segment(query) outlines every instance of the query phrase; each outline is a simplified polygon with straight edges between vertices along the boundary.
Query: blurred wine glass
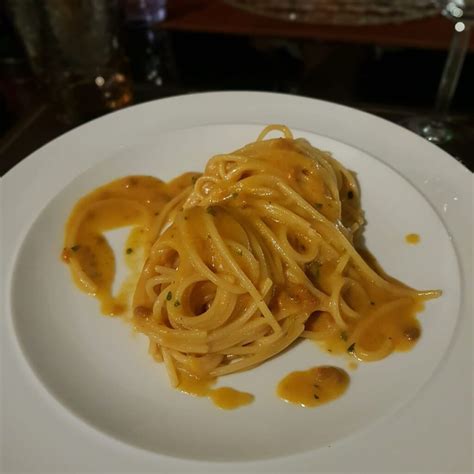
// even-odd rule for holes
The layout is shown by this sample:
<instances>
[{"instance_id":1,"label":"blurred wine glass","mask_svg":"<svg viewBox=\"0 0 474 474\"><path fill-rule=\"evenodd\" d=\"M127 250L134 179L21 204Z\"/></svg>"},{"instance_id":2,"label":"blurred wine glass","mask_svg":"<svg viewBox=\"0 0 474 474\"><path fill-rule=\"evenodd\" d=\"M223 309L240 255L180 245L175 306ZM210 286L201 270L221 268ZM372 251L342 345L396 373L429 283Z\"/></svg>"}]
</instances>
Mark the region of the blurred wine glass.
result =
<instances>
[{"instance_id":1,"label":"blurred wine glass","mask_svg":"<svg viewBox=\"0 0 474 474\"><path fill-rule=\"evenodd\" d=\"M261 15L293 21L316 24L359 25L378 25L418 19L437 14L438 10L432 0L224 0L227 4Z\"/></svg>"},{"instance_id":2,"label":"blurred wine glass","mask_svg":"<svg viewBox=\"0 0 474 474\"><path fill-rule=\"evenodd\" d=\"M434 110L430 116L410 118L402 124L406 127L430 141L439 145L445 144L456 138L457 132L449 121L449 109L459 80L469 43L470 31L474 21L474 0L436 0L443 15L454 23L453 34L449 51L439 85Z\"/></svg>"},{"instance_id":3,"label":"blurred wine glass","mask_svg":"<svg viewBox=\"0 0 474 474\"><path fill-rule=\"evenodd\" d=\"M68 124L76 124L129 105L133 98L131 81L127 73L126 59L121 50L118 39L118 4L116 0L8 0L7 7L17 31L24 44L33 72L43 88L48 100L55 106L60 118Z\"/></svg>"}]
</instances>

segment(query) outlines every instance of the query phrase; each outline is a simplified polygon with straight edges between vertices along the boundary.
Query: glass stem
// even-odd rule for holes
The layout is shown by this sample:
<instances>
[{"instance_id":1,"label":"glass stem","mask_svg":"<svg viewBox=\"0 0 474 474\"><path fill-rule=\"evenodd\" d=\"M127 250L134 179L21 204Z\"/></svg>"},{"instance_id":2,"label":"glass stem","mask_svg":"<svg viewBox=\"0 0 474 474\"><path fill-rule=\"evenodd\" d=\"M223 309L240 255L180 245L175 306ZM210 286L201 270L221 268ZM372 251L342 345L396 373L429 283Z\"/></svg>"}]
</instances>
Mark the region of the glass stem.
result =
<instances>
[{"instance_id":1,"label":"glass stem","mask_svg":"<svg viewBox=\"0 0 474 474\"><path fill-rule=\"evenodd\" d=\"M470 29L470 24L459 22L455 25L462 25L465 27L459 32L455 27L451 43L450 48L438 89L435 108L436 113L439 119L445 119L447 115L454 94L457 86L469 43Z\"/></svg>"}]
</instances>

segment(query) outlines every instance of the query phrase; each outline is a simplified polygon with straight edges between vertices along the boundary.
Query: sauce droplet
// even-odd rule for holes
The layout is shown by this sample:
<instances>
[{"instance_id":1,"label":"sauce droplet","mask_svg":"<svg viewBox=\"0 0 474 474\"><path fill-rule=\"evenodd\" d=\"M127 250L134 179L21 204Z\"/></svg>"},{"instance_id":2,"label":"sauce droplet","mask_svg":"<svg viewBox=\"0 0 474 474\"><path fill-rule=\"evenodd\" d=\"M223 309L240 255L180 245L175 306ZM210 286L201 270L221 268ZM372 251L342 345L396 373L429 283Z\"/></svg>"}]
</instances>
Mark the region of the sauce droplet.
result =
<instances>
[{"instance_id":1,"label":"sauce droplet","mask_svg":"<svg viewBox=\"0 0 474 474\"><path fill-rule=\"evenodd\" d=\"M209 397L217 407L227 410L230 410L252 403L255 397L249 393L239 391L229 387L222 387L210 391Z\"/></svg>"},{"instance_id":2,"label":"sauce droplet","mask_svg":"<svg viewBox=\"0 0 474 474\"><path fill-rule=\"evenodd\" d=\"M277 395L282 399L288 402L306 407L315 407L323 404L340 397L347 389L350 379L349 375L343 370L337 367L325 366L311 368L305 371L296 371L289 374L280 381L277 387Z\"/></svg>"},{"instance_id":3,"label":"sauce droplet","mask_svg":"<svg viewBox=\"0 0 474 474\"><path fill-rule=\"evenodd\" d=\"M419 234L414 233L410 233L405 236L405 241L410 244L417 244L420 242L420 238Z\"/></svg>"},{"instance_id":4,"label":"sauce droplet","mask_svg":"<svg viewBox=\"0 0 474 474\"><path fill-rule=\"evenodd\" d=\"M216 378L208 378L200 379L188 374L185 372L180 372L180 382L177 389L184 393L200 397L207 397L213 401L214 405L225 410L231 410L253 403L255 396L249 393L239 391L229 387L222 387L215 389L210 388L216 383Z\"/></svg>"}]
</instances>

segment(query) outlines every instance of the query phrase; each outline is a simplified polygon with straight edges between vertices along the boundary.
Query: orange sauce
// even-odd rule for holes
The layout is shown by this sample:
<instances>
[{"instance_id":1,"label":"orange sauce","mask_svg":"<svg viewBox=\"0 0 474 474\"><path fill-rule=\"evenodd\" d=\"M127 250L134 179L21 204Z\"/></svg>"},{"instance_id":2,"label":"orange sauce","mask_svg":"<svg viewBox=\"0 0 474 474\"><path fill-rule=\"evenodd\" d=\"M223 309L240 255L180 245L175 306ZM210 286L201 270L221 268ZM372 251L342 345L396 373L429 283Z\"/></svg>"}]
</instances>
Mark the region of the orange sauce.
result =
<instances>
[{"instance_id":1,"label":"orange sauce","mask_svg":"<svg viewBox=\"0 0 474 474\"><path fill-rule=\"evenodd\" d=\"M393 295L386 289L364 280L363 276L349 270L348 276L358 284L343 288L341 293L345 302L362 317L358 319L344 318L348 328L340 330L330 314L325 312L315 312L306 322L306 330L312 331L316 334L313 338L322 349L329 353L339 355L344 354L365 360L363 354L369 351L376 354L380 349L381 359L393 351L408 351L414 346L421 335L421 326L416 317L417 313L423 310L424 306L423 299L415 296L405 298L393 307L387 306L383 312L379 312L380 308L394 300ZM325 292L330 290L336 262L331 260L322 263L318 269L318 283ZM376 260L366 249L359 250L365 261L388 281L396 281L391 277L387 276ZM362 325L366 327L354 340L353 336Z\"/></svg>"},{"instance_id":2,"label":"orange sauce","mask_svg":"<svg viewBox=\"0 0 474 474\"><path fill-rule=\"evenodd\" d=\"M229 410L237 408L252 403L255 397L252 394L235 390L235 389L228 387L222 387L217 389L211 390L209 396L215 405L222 409Z\"/></svg>"},{"instance_id":3,"label":"orange sauce","mask_svg":"<svg viewBox=\"0 0 474 474\"><path fill-rule=\"evenodd\" d=\"M346 392L350 381L349 375L343 370L337 367L325 366L319 367L314 367L304 371L298 371L292 372L283 378L279 383L277 387L277 395L282 399L288 402L306 407L316 407L338 398Z\"/></svg>"},{"instance_id":4,"label":"orange sauce","mask_svg":"<svg viewBox=\"0 0 474 474\"><path fill-rule=\"evenodd\" d=\"M229 387L222 387L215 389L211 388L216 382L216 378L208 378L200 379L192 376L183 371L179 373L180 382L177 388L184 393L200 397L208 397L216 406L225 410L232 410L252 403L255 397L251 394L246 392L242 392Z\"/></svg>"},{"instance_id":5,"label":"orange sauce","mask_svg":"<svg viewBox=\"0 0 474 474\"><path fill-rule=\"evenodd\" d=\"M128 308L130 297L133 291L144 261L145 250L152 242L152 232L153 225L166 203L182 190L191 184L198 173L186 173L168 183L149 176L129 176L118 179L96 189L78 201L71 214L66 225L65 242L60 258L68 265L80 266L84 271L77 273L72 272L77 286L83 291L97 298L101 305L102 314L113 315L123 314ZM130 271L129 275L116 295L111 294L115 275L115 256L103 233L121 227L132 227L123 252L125 260Z\"/></svg>"},{"instance_id":6,"label":"orange sauce","mask_svg":"<svg viewBox=\"0 0 474 474\"><path fill-rule=\"evenodd\" d=\"M410 244L412 244L414 245L419 243L421 239L419 235L419 234L414 233L410 233L405 236L405 241Z\"/></svg>"}]
</instances>

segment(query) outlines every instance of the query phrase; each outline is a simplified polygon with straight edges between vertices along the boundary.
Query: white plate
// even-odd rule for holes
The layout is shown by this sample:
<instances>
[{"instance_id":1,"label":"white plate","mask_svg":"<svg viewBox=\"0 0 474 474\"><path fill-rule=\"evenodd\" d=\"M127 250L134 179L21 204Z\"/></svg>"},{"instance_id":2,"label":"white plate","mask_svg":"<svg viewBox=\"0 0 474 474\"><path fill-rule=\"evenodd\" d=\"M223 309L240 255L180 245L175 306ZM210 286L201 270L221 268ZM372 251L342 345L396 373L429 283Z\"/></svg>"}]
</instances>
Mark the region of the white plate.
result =
<instances>
[{"instance_id":1,"label":"white plate","mask_svg":"<svg viewBox=\"0 0 474 474\"><path fill-rule=\"evenodd\" d=\"M405 466L436 466L423 455L423 447L435 446L439 439L449 440L451 455L441 457L448 469L468 466L470 456L465 441L469 426L460 426L446 437L437 435L444 423L429 417L413 427L412 420L424 411L414 403L392 414L414 396L433 373L437 374L419 395L437 414L451 409L451 421L469 406L464 402L452 403L463 389L452 385L441 401L434 391L441 378L446 385L452 376L448 368L439 365L451 341L461 300L460 273L453 244L460 255L464 282L468 281L469 234L461 225L470 208L470 173L438 149L398 127L363 113L332 104L294 97L251 93L221 93L179 97L146 104L94 121L54 141L7 174L4 184L6 264L8 329L4 345L7 437L3 443L9 468L50 470L62 456L52 447L58 443L79 453L90 452L90 442L102 444L88 459L75 453L69 466L79 469L120 466L127 470L139 468L185 469L238 468L237 461L266 460L252 465L256 469L271 469L279 456L279 466L303 467L313 452L326 468L367 470L370 465L398 470ZM307 341L255 370L221 379L221 383L255 393L255 404L230 413L213 408L208 400L191 398L169 389L163 368L147 357L144 341L118 320L100 317L96 302L74 289L65 266L58 261L64 222L71 207L83 193L107 181L126 174L151 174L167 179L188 169L200 170L210 155L231 150L254 139L265 123L285 123L320 148L331 150L342 163L357 172L363 192L363 205L368 219L367 242L388 272L418 288L443 288L444 297L430 303L421 317L424 335L414 351L378 363L362 365L352 376L352 384L346 396L317 410L307 410L282 403L273 395L277 381L289 371L326 363L344 366L344 361L327 357ZM379 453L389 448L394 436L410 436L421 427L416 449L408 443L401 454L410 460L383 463ZM31 435L32 423L44 432L43 441L55 455L42 459ZM139 451L104 436L83 424L75 417L123 442L155 452ZM420 246L408 246L402 237L412 231L423 236ZM209 461L231 461L224 465L182 461L153 453ZM371 450L377 445L375 460L359 459L357 452ZM455 360L459 370L471 370L467 357ZM25 412L31 414L28 425L17 422ZM424 193L429 203L396 170ZM464 349L459 333L454 348ZM28 445L28 455L20 458L17 454ZM44 393L44 386L60 404ZM36 378L26 368L25 358Z\"/></svg>"}]
</instances>

